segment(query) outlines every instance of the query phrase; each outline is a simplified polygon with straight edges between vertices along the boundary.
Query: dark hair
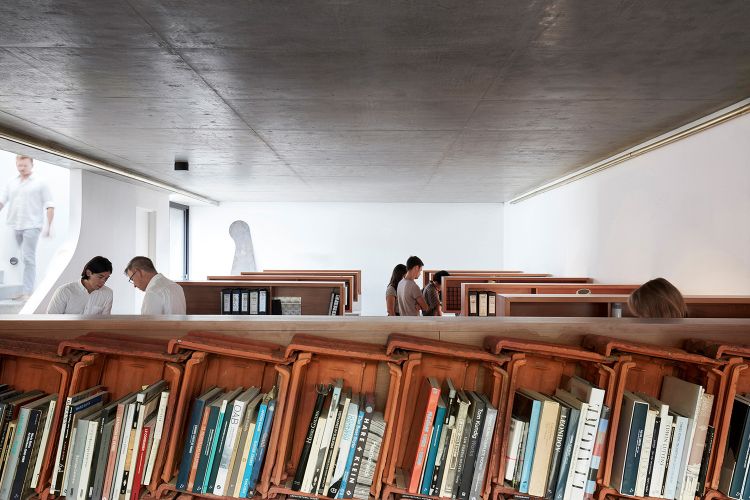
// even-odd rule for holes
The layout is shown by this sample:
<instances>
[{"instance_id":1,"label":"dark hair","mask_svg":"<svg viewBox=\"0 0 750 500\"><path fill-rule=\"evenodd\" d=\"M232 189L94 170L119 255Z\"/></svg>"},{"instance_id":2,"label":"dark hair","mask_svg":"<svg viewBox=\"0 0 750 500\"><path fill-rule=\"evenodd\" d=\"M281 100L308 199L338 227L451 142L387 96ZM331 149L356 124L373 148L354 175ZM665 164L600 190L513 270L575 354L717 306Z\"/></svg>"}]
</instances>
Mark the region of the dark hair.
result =
<instances>
[{"instance_id":1,"label":"dark hair","mask_svg":"<svg viewBox=\"0 0 750 500\"><path fill-rule=\"evenodd\" d=\"M646 318L683 318L687 316L687 307L682 295L677 288L672 285L669 281L663 278L657 278L647 282L633 292L628 299L628 304L632 313L637 317Z\"/></svg>"},{"instance_id":2,"label":"dark hair","mask_svg":"<svg viewBox=\"0 0 750 500\"><path fill-rule=\"evenodd\" d=\"M85 265L81 274L82 279L86 280L88 277L85 271L89 271L93 274L108 272L111 274L113 270L112 263L108 259L101 256L97 256L93 258Z\"/></svg>"},{"instance_id":3,"label":"dark hair","mask_svg":"<svg viewBox=\"0 0 750 500\"><path fill-rule=\"evenodd\" d=\"M411 256L407 259L406 264L407 271L417 266L424 267L424 264L420 258L416 256Z\"/></svg>"},{"instance_id":4,"label":"dark hair","mask_svg":"<svg viewBox=\"0 0 750 500\"><path fill-rule=\"evenodd\" d=\"M450 272L443 270L441 270L434 274L432 278L432 281L436 282L440 285L442 278L446 276L450 276Z\"/></svg>"},{"instance_id":5,"label":"dark hair","mask_svg":"<svg viewBox=\"0 0 750 500\"><path fill-rule=\"evenodd\" d=\"M397 264L392 271L392 275L390 279L389 286L392 286L395 290L398 286L398 283L403 279L407 271L406 265L402 264Z\"/></svg>"},{"instance_id":6,"label":"dark hair","mask_svg":"<svg viewBox=\"0 0 750 500\"><path fill-rule=\"evenodd\" d=\"M136 256L130 260L128 264L125 269L126 275L128 271L133 270L139 269L151 273L157 273L153 263L148 257L140 256Z\"/></svg>"}]
</instances>

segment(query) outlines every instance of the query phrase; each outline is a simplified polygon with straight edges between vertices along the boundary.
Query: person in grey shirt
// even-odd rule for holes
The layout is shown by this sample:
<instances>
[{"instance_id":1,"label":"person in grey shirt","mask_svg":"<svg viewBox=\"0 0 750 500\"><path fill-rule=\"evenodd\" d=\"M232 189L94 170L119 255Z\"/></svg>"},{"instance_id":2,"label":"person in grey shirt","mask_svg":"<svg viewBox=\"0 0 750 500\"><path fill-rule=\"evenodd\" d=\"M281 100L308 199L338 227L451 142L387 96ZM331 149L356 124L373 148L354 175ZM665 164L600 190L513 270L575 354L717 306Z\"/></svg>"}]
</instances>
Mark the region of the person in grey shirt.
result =
<instances>
[{"instance_id":1,"label":"person in grey shirt","mask_svg":"<svg viewBox=\"0 0 750 500\"><path fill-rule=\"evenodd\" d=\"M387 313L388 316L400 316L397 296L397 289L398 285L403 278L407 270L405 264L399 264L394 267L390 281L385 293Z\"/></svg>"},{"instance_id":2,"label":"person in grey shirt","mask_svg":"<svg viewBox=\"0 0 750 500\"><path fill-rule=\"evenodd\" d=\"M397 298L399 310L401 316L419 316L419 311L427 311L429 308L422 295L420 287L414 282L420 275L424 265L421 259L415 256L411 256L406 261L407 272L403 279L399 283L397 289Z\"/></svg>"},{"instance_id":3,"label":"person in grey shirt","mask_svg":"<svg viewBox=\"0 0 750 500\"><path fill-rule=\"evenodd\" d=\"M422 291L425 300L430 310L423 311L424 316L443 316L441 296L442 277L451 275L446 271L442 270L434 274L432 279L425 287Z\"/></svg>"}]
</instances>

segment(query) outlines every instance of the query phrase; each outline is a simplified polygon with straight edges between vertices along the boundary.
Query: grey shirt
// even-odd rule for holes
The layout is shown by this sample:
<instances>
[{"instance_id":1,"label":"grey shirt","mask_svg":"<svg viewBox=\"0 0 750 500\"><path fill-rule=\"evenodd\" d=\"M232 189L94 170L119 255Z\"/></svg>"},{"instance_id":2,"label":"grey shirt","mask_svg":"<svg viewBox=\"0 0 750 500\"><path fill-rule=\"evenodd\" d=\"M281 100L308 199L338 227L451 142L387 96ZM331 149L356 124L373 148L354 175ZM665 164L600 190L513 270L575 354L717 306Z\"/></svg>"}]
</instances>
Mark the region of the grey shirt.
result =
<instances>
[{"instance_id":1,"label":"grey shirt","mask_svg":"<svg viewBox=\"0 0 750 500\"><path fill-rule=\"evenodd\" d=\"M418 316L420 311L417 301L418 297L421 297L421 290L414 280L404 278L399 283L397 291L397 300L401 317L402 316Z\"/></svg>"},{"instance_id":2,"label":"grey shirt","mask_svg":"<svg viewBox=\"0 0 750 500\"><path fill-rule=\"evenodd\" d=\"M396 315L400 315L399 310L399 305L397 295L397 290L393 286L389 284L387 288L385 293L386 299L390 296L396 298L394 305L394 311Z\"/></svg>"},{"instance_id":3,"label":"grey shirt","mask_svg":"<svg viewBox=\"0 0 750 500\"><path fill-rule=\"evenodd\" d=\"M423 311L423 316L433 316L436 314L438 306L440 305L440 296L436 286L433 282L429 282L422 292L425 299L425 301L430 309L427 311Z\"/></svg>"}]
</instances>

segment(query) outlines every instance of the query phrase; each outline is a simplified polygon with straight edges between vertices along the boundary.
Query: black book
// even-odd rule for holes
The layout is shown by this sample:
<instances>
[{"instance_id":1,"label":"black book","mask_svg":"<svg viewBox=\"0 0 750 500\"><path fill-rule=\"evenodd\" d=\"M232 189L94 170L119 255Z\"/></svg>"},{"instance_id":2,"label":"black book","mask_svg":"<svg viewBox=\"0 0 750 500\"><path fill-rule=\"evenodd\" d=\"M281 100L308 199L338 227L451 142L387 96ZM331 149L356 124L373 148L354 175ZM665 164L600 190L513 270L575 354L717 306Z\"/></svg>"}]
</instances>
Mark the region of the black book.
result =
<instances>
[{"instance_id":1,"label":"black book","mask_svg":"<svg viewBox=\"0 0 750 500\"><path fill-rule=\"evenodd\" d=\"M461 483L462 475L464 467L473 420L471 416L474 408L474 406L471 402L473 401L468 394L468 392L464 392L464 398L470 402L469 415L467 416L459 444L458 460L456 464L455 473L452 489L453 495L454 498L458 498L458 489Z\"/></svg>"},{"instance_id":2,"label":"black book","mask_svg":"<svg viewBox=\"0 0 750 500\"><path fill-rule=\"evenodd\" d=\"M331 389L331 385L321 385L316 387L317 393L317 398L309 426L308 431L293 481L292 486L292 491L299 491L301 487L312 446L317 425L327 396Z\"/></svg>"},{"instance_id":3,"label":"black book","mask_svg":"<svg viewBox=\"0 0 750 500\"><path fill-rule=\"evenodd\" d=\"M561 456L560 464L558 467L555 489L554 500L563 500L567 479L570 469L573 450L580 417L580 409L571 407L561 400L556 398L557 401L561 403L560 408L566 408L569 410L567 426ZM523 463L520 455L517 463Z\"/></svg>"},{"instance_id":4,"label":"black book","mask_svg":"<svg viewBox=\"0 0 750 500\"><path fill-rule=\"evenodd\" d=\"M34 408L29 410L27 425L24 438L21 444L20 453L10 492L10 498L13 500L20 500L23 493L25 480L31 458L31 454L39 425L43 411L41 408Z\"/></svg>"},{"instance_id":5,"label":"black book","mask_svg":"<svg viewBox=\"0 0 750 500\"><path fill-rule=\"evenodd\" d=\"M632 394L626 391L623 400L623 409L616 443L617 447L613 463L613 472L616 482L613 486L619 487L618 491L625 495L634 495L639 463L642 450L643 438L649 405Z\"/></svg>"},{"instance_id":6,"label":"black book","mask_svg":"<svg viewBox=\"0 0 750 500\"><path fill-rule=\"evenodd\" d=\"M430 488L430 495L438 495L443 476L447 468L447 464L449 459L448 454L453 432L455 427L459 406L457 402L457 397L458 393L453 383L452 379L448 378L444 381L441 393L447 398L445 416L439 446L442 444L441 454L437 457Z\"/></svg>"},{"instance_id":7,"label":"black book","mask_svg":"<svg viewBox=\"0 0 750 500\"><path fill-rule=\"evenodd\" d=\"M707 470L711 452L713 445L715 432L715 428L709 425L707 429L705 445L701 462L701 466L698 478L698 484L696 490L696 496L703 496L707 474Z\"/></svg>"},{"instance_id":8,"label":"black book","mask_svg":"<svg viewBox=\"0 0 750 500\"><path fill-rule=\"evenodd\" d=\"M456 498L460 500L467 499L470 493L478 451L485 419L486 407L484 401L473 392L466 393L471 398L470 426L470 430L468 443L460 480L457 491L458 491Z\"/></svg>"},{"instance_id":9,"label":"black book","mask_svg":"<svg viewBox=\"0 0 750 500\"><path fill-rule=\"evenodd\" d=\"M183 449L182 459L175 486L179 490L186 490L192 462L196 447L198 434L203 413L205 406L211 402L221 392L221 388L213 387L194 401L187 427Z\"/></svg>"},{"instance_id":10,"label":"black book","mask_svg":"<svg viewBox=\"0 0 750 500\"><path fill-rule=\"evenodd\" d=\"M219 438L214 452L212 450L213 460L211 463L211 469L208 475L208 483L204 485L204 493L213 494L214 488L220 465L221 459L225 445L226 437L231 417L234 400L240 396L243 392L243 388L239 387L220 398L221 404L226 400L225 412L220 426L215 430Z\"/></svg>"},{"instance_id":11,"label":"black book","mask_svg":"<svg viewBox=\"0 0 750 500\"><path fill-rule=\"evenodd\" d=\"M344 500L353 498L357 481L361 468L363 456L367 441L367 436L369 432L374 410L374 395L371 393L365 396L364 415L362 425L358 436L355 436L356 442L356 446L349 475L346 484L343 496Z\"/></svg>"},{"instance_id":12,"label":"black book","mask_svg":"<svg viewBox=\"0 0 750 500\"><path fill-rule=\"evenodd\" d=\"M210 405L210 409L201 450L201 453L193 486L193 493L204 493L206 485L204 485L206 469L211 456L211 451L214 435L217 430L217 426L222 397L227 394L225 393L213 400Z\"/></svg>"},{"instance_id":13,"label":"black book","mask_svg":"<svg viewBox=\"0 0 750 500\"><path fill-rule=\"evenodd\" d=\"M649 453L649 459L646 478L645 483L645 490L647 496L650 491L651 481L652 477L652 473L654 465L657 448L659 443L657 438L660 430L661 420L660 416L656 415L655 422L653 430L653 436Z\"/></svg>"},{"instance_id":14,"label":"black book","mask_svg":"<svg viewBox=\"0 0 750 500\"><path fill-rule=\"evenodd\" d=\"M550 500L553 498L556 489L558 474L562 460L564 450L565 440L570 410L567 406L561 404L558 418L557 427L553 449L550 461L550 466L547 483L545 497Z\"/></svg>"}]
</instances>

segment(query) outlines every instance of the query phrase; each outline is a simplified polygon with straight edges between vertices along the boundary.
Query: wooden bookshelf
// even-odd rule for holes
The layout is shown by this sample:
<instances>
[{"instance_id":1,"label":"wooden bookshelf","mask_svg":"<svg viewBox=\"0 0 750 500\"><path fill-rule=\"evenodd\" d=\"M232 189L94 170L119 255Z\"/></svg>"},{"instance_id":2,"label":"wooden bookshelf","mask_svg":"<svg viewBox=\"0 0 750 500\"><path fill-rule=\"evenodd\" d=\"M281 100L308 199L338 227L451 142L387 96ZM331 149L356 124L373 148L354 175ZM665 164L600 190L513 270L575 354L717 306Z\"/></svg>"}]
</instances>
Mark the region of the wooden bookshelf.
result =
<instances>
[{"instance_id":1,"label":"wooden bookshelf","mask_svg":"<svg viewBox=\"0 0 750 500\"><path fill-rule=\"evenodd\" d=\"M486 291L492 293L505 295L514 294L576 294L580 290L586 289L592 294L598 295L602 294L613 295L629 294L639 286L637 285L593 284L583 284L575 283L571 284L559 283L525 283L521 284L513 283L461 283L461 305L458 311L451 310L445 312L458 312L462 315L468 315L468 298L470 292Z\"/></svg>"},{"instance_id":2,"label":"wooden bookshelf","mask_svg":"<svg viewBox=\"0 0 750 500\"><path fill-rule=\"evenodd\" d=\"M307 274L317 276L344 276L351 275L354 279L354 298L355 302L359 300L359 297L362 293L362 270L289 270L267 269L259 273L267 273L276 275L281 274L303 275ZM249 272L242 272L241 275L250 275L255 273Z\"/></svg>"},{"instance_id":3,"label":"wooden bookshelf","mask_svg":"<svg viewBox=\"0 0 750 500\"><path fill-rule=\"evenodd\" d=\"M587 284L593 281L591 278L581 277L553 277L540 275L534 276L520 274L513 276L501 276L497 277L479 276L450 276L442 278L441 290L441 294L443 298L444 312L449 312L456 313L461 311L462 291L462 284L467 283L510 284ZM524 288L519 288L519 290L531 290L534 288L530 287L528 289ZM534 293L532 290L527 293Z\"/></svg>"},{"instance_id":4,"label":"wooden bookshelf","mask_svg":"<svg viewBox=\"0 0 750 500\"><path fill-rule=\"evenodd\" d=\"M279 275L268 274L244 275L234 276L207 276L208 281L274 282L277 281L286 282L290 281L299 282L343 282L345 293L340 297L345 298L345 312L353 312L354 294L355 289L354 284L354 278L352 275L344 276L335 276L331 275L327 276L315 275L291 275L293 274Z\"/></svg>"},{"instance_id":5,"label":"wooden bookshelf","mask_svg":"<svg viewBox=\"0 0 750 500\"><path fill-rule=\"evenodd\" d=\"M623 317L633 317L627 305L628 295L613 295L601 294L579 295L567 294L563 295L549 294L498 294L497 299L497 316L534 316L567 317L575 316L586 317L607 317L612 315L612 304L621 304ZM750 296L730 295L689 295L683 297L688 307L688 316L695 318L737 318L750 317Z\"/></svg>"},{"instance_id":6,"label":"wooden bookshelf","mask_svg":"<svg viewBox=\"0 0 750 500\"><path fill-rule=\"evenodd\" d=\"M450 274L452 276L497 278L510 277L550 277L550 274L542 273L525 273L521 271L492 271L470 270L454 270L446 269ZM433 278L434 274L441 270L422 270L423 287L427 285Z\"/></svg>"},{"instance_id":7,"label":"wooden bookshelf","mask_svg":"<svg viewBox=\"0 0 750 500\"><path fill-rule=\"evenodd\" d=\"M221 315L221 290L228 288L263 288L269 291L267 309L270 315L271 309L271 302L274 298L286 296L302 297L302 315L327 315L332 291L336 291L344 298L344 282L269 281L183 281L179 283L183 288L185 294L187 314ZM340 301L339 308L337 315L343 315L344 311L343 301Z\"/></svg>"}]
</instances>

